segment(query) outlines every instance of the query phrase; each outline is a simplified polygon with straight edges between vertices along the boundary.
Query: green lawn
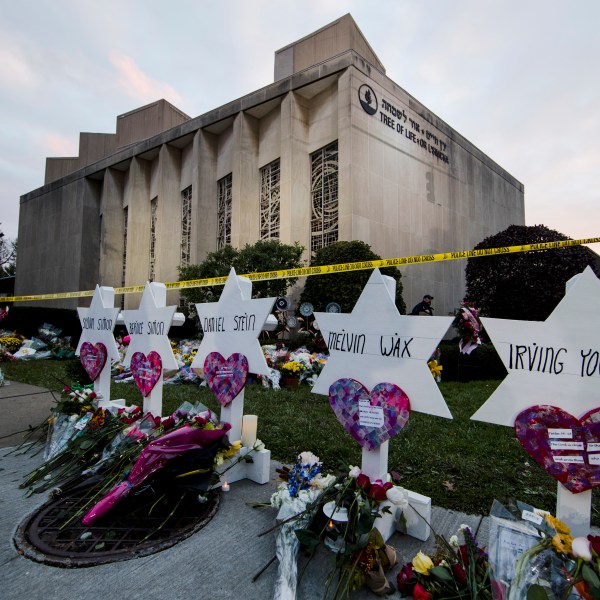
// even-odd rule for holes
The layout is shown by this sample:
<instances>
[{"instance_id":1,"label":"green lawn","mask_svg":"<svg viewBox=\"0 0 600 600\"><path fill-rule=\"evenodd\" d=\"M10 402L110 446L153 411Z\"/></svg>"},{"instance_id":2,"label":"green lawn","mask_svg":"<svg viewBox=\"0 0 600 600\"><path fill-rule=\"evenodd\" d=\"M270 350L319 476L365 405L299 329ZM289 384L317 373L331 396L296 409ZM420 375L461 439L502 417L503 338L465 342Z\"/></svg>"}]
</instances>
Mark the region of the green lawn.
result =
<instances>
[{"instance_id":1,"label":"green lawn","mask_svg":"<svg viewBox=\"0 0 600 600\"><path fill-rule=\"evenodd\" d=\"M405 430L389 443L389 469L397 471L402 477L401 484L409 489L431 497L434 505L475 514L488 514L493 499L504 500L515 498L554 512L556 507L556 482L541 469L525 452L517 441L512 428L471 421L470 417L501 382L497 381L477 381L469 383L441 382L440 389L454 417L450 420L413 412ZM271 451L274 459L290 464L301 451L310 450L319 456L328 470L336 469L340 463L361 465L361 448L345 431L335 417L326 397L312 394L308 386L275 392L253 384L246 387L244 413L259 416L259 436ZM61 386L57 379L70 384L83 373L77 361L59 361L44 360L1 364L6 378L59 390ZM185 385L165 385L163 393L163 413L167 414L185 401L200 401L218 413L220 407L209 390L189 384ZM141 403L141 396L134 384L113 384L111 394L113 398L126 398L129 403ZM593 524L600 525L600 505L594 499Z\"/></svg>"}]
</instances>

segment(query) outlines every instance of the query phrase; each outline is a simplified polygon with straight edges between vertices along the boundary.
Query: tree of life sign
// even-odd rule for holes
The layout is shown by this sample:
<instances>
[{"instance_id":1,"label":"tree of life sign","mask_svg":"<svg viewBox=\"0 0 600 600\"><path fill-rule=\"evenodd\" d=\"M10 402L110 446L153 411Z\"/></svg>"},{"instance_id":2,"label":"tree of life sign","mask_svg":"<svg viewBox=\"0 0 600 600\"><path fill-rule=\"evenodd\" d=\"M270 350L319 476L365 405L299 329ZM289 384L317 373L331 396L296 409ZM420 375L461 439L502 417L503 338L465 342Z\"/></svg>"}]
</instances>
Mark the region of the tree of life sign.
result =
<instances>
[{"instance_id":1,"label":"tree of life sign","mask_svg":"<svg viewBox=\"0 0 600 600\"><path fill-rule=\"evenodd\" d=\"M321 394L328 394L332 408L341 424L362 447L362 471L373 480L383 479L387 476L389 439L398 434L407 422L410 409L451 419L451 414L426 363L452 322L452 317L416 317L400 315L395 305L395 281L375 269L351 313L314 313L328 348L330 356L312 391ZM422 502L424 510L431 510L430 499L408 492L412 505ZM389 537L393 523L384 519L377 526L384 537ZM424 529L427 538L430 530L425 524ZM408 532L423 539L422 534Z\"/></svg>"},{"instance_id":2,"label":"tree of life sign","mask_svg":"<svg viewBox=\"0 0 600 600\"><path fill-rule=\"evenodd\" d=\"M111 361L118 361L120 357L113 333L119 311L119 309L114 307L114 289L110 287L101 287L97 285L89 308L77 308L82 329L82 333L76 351L76 355L80 356L80 360L88 375L94 384L94 390L99 398L98 406L106 408L112 405L124 406L124 400L110 401Z\"/></svg>"},{"instance_id":3,"label":"tree of life sign","mask_svg":"<svg viewBox=\"0 0 600 600\"><path fill-rule=\"evenodd\" d=\"M600 310L600 281L589 266L585 271L568 282L565 296L545 322L533 322L486 318L481 319L508 372L504 381L474 415L472 419L514 427L524 449L558 482L557 517L569 524L574 536L589 532L591 505L591 489L600 485Z\"/></svg>"},{"instance_id":4,"label":"tree of life sign","mask_svg":"<svg viewBox=\"0 0 600 600\"><path fill-rule=\"evenodd\" d=\"M218 302L195 304L204 336L191 366L195 370L201 370L209 387L221 404L221 421L230 423L229 439L233 441L241 439L244 446L241 451L242 455L251 452L256 438L256 418L253 414L244 416L244 389L249 372L266 375L270 371L257 338L271 313L275 298L251 299L252 283L248 278L238 277L232 267ZM230 483L244 477L260 483L269 481L270 451L262 450L253 454L253 463L240 463L226 475Z\"/></svg>"}]
</instances>

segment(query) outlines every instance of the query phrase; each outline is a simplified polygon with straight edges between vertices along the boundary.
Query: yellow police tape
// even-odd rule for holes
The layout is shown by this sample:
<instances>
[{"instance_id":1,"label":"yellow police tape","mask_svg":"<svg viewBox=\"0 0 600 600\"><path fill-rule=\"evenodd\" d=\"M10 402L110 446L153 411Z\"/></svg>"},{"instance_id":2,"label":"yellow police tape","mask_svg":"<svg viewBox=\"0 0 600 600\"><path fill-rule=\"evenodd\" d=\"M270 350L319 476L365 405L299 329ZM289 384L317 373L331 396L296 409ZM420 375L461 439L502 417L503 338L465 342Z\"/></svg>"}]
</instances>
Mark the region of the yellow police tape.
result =
<instances>
[{"instance_id":1,"label":"yellow police tape","mask_svg":"<svg viewBox=\"0 0 600 600\"><path fill-rule=\"evenodd\" d=\"M329 265L298 268L246 274L242 275L253 281L261 281L285 278L291 278L366 270L377 268L392 267L501 255L525 252L556 249L600 242L600 237L570 240L513 246L422 255ZM94 290L58 293L24 296L2 297L1 302L14 302L37 301L56 299L67 299L93 296ZM174 282L165 283L167 289L185 289L225 284L227 276ZM143 292L145 285L114 288L115 294L126 294Z\"/></svg>"}]
</instances>

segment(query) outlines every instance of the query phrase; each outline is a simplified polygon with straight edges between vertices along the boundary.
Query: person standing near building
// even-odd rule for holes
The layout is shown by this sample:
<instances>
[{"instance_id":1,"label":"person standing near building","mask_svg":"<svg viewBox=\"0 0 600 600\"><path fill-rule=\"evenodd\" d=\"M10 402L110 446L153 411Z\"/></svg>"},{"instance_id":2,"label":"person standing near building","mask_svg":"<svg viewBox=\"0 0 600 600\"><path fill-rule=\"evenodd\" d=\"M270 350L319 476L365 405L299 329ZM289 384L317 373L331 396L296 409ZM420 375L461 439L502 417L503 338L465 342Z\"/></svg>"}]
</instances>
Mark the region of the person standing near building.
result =
<instances>
[{"instance_id":1,"label":"person standing near building","mask_svg":"<svg viewBox=\"0 0 600 600\"><path fill-rule=\"evenodd\" d=\"M427 294L423 298L423 300L416 305L415 305L410 314L412 315L433 316L433 308L431 305L433 298L431 295Z\"/></svg>"}]
</instances>

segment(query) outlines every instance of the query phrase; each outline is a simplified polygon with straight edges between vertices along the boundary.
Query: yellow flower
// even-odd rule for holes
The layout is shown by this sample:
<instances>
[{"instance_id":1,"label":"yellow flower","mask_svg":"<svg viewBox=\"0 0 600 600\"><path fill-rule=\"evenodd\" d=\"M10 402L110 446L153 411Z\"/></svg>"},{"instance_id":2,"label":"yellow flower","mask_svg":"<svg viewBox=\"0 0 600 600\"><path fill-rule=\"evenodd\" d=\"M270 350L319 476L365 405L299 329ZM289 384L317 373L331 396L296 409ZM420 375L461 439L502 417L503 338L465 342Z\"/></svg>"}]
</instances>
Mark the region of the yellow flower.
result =
<instances>
[{"instance_id":1,"label":"yellow flower","mask_svg":"<svg viewBox=\"0 0 600 600\"><path fill-rule=\"evenodd\" d=\"M569 535L562 534L564 535L556 534L552 539L552 544L555 550L560 553L567 555L571 553L572 548L572 544L573 538Z\"/></svg>"},{"instance_id":2,"label":"yellow flower","mask_svg":"<svg viewBox=\"0 0 600 600\"><path fill-rule=\"evenodd\" d=\"M229 448L224 453L226 458L231 458L237 454L240 450L242 446L242 444L240 440L233 442Z\"/></svg>"},{"instance_id":3,"label":"yellow flower","mask_svg":"<svg viewBox=\"0 0 600 600\"><path fill-rule=\"evenodd\" d=\"M433 360L428 362L428 365L430 369L431 373L433 377L439 377L441 376L441 372L444 368L440 365L438 365L437 360Z\"/></svg>"},{"instance_id":4,"label":"yellow flower","mask_svg":"<svg viewBox=\"0 0 600 600\"><path fill-rule=\"evenodd\" d=\"M555 530L557 534L570 534L570 528L564 523L557 518L549 514L545 514L544 516L547 523Z\"/></svg>"},{"instance_id":5,"label":"yellow flower","mask_svg":"<svg viewBox=\"0 0 600 600\"><path fill-rule=\"evenodd\" d=\"M428 577L430 569L434 566L432 559L421 551L419 551L417 555L412 559L413 569L417 572Z\"/></svg>"}]
</instances>

